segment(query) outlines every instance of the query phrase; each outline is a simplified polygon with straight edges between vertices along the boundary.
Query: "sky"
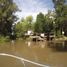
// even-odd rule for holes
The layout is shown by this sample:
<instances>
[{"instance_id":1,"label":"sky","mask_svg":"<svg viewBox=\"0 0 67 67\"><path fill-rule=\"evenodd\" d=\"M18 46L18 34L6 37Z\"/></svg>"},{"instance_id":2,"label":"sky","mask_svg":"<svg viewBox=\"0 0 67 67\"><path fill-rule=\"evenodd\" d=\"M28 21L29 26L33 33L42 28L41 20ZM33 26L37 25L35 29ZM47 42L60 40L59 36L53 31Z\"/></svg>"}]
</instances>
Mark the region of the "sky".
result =
<instances>
[{"instance_id":1,"label":"sky","mask_svg":"<svg viewBox=\"0 0 67 67\"><path fill-rule=\"evenodd\" d=\"M45 14L49 11L47 10L53 10L54 8L53 9L54 6L52 2L52 0L15 0L13 1L17 4L18 8L22 11L20 12L16 12L16 15L21 19L23 16L25 18L27 16L32 15L34 19L35 19L38 13L43 12L41 13Z\"/></svg>"}]
</instances>

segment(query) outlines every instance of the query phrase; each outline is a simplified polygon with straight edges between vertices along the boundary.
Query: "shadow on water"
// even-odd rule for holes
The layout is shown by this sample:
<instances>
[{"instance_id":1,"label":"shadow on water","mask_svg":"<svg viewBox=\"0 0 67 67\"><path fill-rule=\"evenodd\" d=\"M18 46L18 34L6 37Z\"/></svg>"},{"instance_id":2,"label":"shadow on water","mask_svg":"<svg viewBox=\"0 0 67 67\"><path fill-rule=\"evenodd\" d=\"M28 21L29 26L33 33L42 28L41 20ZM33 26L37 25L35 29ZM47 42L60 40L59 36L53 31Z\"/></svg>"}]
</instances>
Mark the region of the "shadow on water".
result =
<instances>
[{"instance_id":1,"label":"shadow on water","mask_svg":"<svg viewBox=\"0 0 67 67\"><path fill-rule=\"evenodd\" d=\"M51 50L55 52L57 52L55 51L62 52L67 52L67 39L66 41L58 42L49 42L48 47L53 49Z\"/></svg>"}]
</instances>

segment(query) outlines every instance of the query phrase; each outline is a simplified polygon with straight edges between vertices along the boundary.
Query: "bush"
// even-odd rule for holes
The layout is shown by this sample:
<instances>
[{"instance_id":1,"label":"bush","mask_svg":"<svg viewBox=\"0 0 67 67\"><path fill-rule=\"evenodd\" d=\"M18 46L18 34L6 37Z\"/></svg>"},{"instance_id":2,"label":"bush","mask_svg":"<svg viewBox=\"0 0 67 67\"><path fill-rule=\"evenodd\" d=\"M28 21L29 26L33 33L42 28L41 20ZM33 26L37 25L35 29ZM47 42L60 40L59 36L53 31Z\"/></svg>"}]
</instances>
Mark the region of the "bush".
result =
<instances>
[{"instance_id":1,"label":"bush","mask_svg":"<svg viewBox=\"0 0 67 67\"><path fill-rule=\"evenodd\" d=\"M0 43L7 42L11 39L8 38L10 37L8 36L5 37L0 35Z\"/></svg>"}]
</instances>

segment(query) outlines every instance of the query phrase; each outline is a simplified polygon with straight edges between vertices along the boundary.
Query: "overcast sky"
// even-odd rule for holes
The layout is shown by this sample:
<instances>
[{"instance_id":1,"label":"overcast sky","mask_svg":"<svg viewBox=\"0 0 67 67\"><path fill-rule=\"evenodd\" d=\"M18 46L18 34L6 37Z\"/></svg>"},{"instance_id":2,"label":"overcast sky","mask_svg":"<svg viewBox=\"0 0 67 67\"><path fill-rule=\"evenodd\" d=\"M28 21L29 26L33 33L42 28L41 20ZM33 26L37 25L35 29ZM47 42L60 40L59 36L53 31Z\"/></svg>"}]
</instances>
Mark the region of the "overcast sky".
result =
<instances>
[{"instance_id":1,"label":"overcast sky","mask_svg":"<svg viewBox=\"0 0 67 67\"><path fill-rule=\"evenodd\" d=\"M45 14L46 14L48 10L53 10L53 6L54 8L52 1L53 0L14 0L14 2L16 2L17 6L18 4L18 8L22 11L20 12L18 12L16 13L19 18L25 17L24 18L27 16L31 15L35 18L38 13L41 12Z\"/></svg>"}]
</instances>

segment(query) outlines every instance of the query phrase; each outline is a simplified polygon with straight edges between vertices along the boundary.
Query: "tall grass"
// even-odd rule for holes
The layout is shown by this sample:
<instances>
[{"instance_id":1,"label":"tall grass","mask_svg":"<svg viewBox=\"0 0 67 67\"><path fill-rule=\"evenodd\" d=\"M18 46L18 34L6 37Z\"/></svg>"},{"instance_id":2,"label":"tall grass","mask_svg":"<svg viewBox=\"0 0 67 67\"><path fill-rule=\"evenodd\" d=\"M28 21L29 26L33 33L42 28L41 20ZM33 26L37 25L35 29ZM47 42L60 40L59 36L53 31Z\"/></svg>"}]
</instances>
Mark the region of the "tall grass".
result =
<instances>
[{"instance_id":1,"label":"tall grass","mask_svg":"<svg viewBox=\"0 0 67 67\"><path fill-rule=\"evenodd\" d=\"M0 43L2 43L10 41L9 36L7 36L5 37L0 35Z\"/></svg>"}]
</instances>

